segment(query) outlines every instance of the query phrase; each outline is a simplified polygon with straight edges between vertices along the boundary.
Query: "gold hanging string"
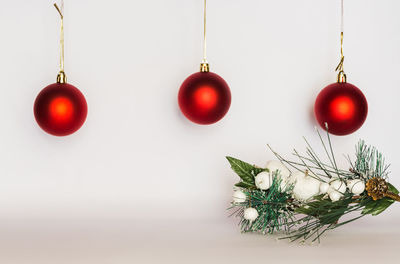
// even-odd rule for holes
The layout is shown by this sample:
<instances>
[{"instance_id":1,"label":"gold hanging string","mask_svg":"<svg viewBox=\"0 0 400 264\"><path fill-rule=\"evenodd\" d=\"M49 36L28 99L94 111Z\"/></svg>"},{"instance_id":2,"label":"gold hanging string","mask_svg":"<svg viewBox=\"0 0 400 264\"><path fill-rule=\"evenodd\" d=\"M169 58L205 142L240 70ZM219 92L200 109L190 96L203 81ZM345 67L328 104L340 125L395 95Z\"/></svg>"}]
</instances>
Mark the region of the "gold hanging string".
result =
<instances>
[{"instance_id":1,"label":"gold hanging string","mask_svg":"<svg viewBox=\"0 0 400 264\"><path fill-rule=\"evenodd\" d=\"M55 3L54 2L54 6L60 15L61 20L60 35L60 71L57 77L57 82L60 83L64 83L66 82L66 78L64 70L64 21L63 23L64 15L64 1L61 1L61 5L60 7Z\"/></svg>"},{"instance_id":2,"label":"gold hanging string","mask_svg":"<svg viewBox=\"0 0 400 264\"><path fill-rule=\"evenodd\" d=\"M203 46L203 59L200 67L200 71L203 72L209 72L209 65L207 59L207 0L204 0L204 19L203 21L204 25Z\"/></svg>"},{"instance_id":3,"label":"gold hanging string","mask_svg":"<svg viewBox=\"0 0 400 264\"><path fill-rule=\"evenodd\" d=\"M346 75L344 72L344 58L345 60L343 49L344 30L344 0L341 0L341 26L340 45L340 50L341 58L339 63L335 70L335 71L339 71L338 75L337 80L339 83L345 83L347 79Z\"/></svg>"},{"instance_id":4,"label":"gold hanging string","mask_svg":"<svg viewBox=\"0 0 400 264\"><path fill-rule=\"evenodd\" d=\"M341 32L341 59L338 66L336 67L335 71L342 71L344 70L343 65L344 61L343 48L343 32Z\"/></svg>"},{"instance_id":5,"label":"gold hanging string","mask_svg":"<svg viewBox=\"0 0 400 264\"><path fill-rule=\"evenodd\" d=\"M207 62L207 2L208 1L204 0L204 38L203 57L203 62Z\"/></svg>"}]
</instances>

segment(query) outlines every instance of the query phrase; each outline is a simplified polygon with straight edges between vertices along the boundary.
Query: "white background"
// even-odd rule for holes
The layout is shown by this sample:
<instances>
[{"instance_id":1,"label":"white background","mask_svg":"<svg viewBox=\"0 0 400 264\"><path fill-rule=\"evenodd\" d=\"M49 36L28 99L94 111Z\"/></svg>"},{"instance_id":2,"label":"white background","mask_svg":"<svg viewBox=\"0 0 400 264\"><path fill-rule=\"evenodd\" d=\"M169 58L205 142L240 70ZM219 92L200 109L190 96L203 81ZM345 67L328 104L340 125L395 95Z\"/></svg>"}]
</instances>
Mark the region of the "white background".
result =
<instances>
[{"instance_id":1,"label":"white background","mask_svg":"<svg viewBox=\"0 0 400 264\"><path fill-rule=\"evenodd\" d=\"M128 263L163 260L188 262L186 257L199 255L189 262L215 260L258 259L270 253L272 257L287 258L280 253L291 250L300 256L317 253L316 249L278 244L272 239L256 236L240 235L234 219L227 218L233 183L238 181L224 157L230 155L263 166L272 156L265 145L269 142L281 155L290 156L293 148L304 151L303 135L319 149L312 109L315 97L322 88L335 81L335 68L339 60L340 20L340 0L208 0L208 55L212 71L222 76L230 85L233 99L229 114L220 122L211 126L198 126L187 121L180 112L177 103L177 92L184 78L198 70L202 55L202 0L196 0L102 0L65 0L66 72L70 83L78 87L87 98L89 110L88 119L82 129L72 136L60 138L47 135L36 124L33 115L33 101L42 88L55 81L58 70L59 17L51 2L46 0L0 0L0 78L2 93L0 100L1 123L0 138L0 257L1 263ZM342 154L354 154L354 146L360 137L378 147L392 164L390 181L400 187L400 162L398 133L400 66L400 2L395 0L347 0L345 4L345 68L349 81L362 89L369 103L369 116L363 127L353 135L332 138L341 167L349 167ZM396 204L379 217L368 217L326 238L318 257L325 260L333 248L355 263L363 245L381 247L382 256L376 260L389 260L396 246L386 241L399 235L400 206Z\"/></svg>"}]
</instances>

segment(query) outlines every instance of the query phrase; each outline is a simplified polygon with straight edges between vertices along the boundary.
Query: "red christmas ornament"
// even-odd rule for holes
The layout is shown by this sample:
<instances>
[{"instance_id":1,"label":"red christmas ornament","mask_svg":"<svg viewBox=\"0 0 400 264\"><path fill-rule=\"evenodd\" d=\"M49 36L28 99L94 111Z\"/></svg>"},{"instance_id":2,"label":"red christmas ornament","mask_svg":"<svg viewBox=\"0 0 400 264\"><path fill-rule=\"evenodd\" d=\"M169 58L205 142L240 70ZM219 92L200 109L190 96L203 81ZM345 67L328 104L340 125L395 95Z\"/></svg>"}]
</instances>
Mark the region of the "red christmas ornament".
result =
<instances>
[{"instance_id":1,"label":"red christmas ornament","mask_svg":"<svg viewBox=\"0 0 400 264\"><path fill-rule=\"evenodd\" d=\"M65 83L54 83L43 89L38 95L34 104L34 113L36 121L43 130L52 135L57 136L67 136L77 131L85 122L87 115L87 104L84 96L77 88L72 85Z\"/></svg>"},{"instance_id":2,"label":"red christmas ornament","mask_svg":"<svg viewBox=\"0 0 400 264\"><path fill-rule=\"evenodd\" d=\"M66 76L64 72L64 25L63 21L64 17L64 4L62 0L60 8L56 3L54 5L60 16L61 20L60 55L60 71L57 77L57 83L52 84L43 89L36 98L34 105L34 113L36 121L41 128L48 133L55 136L67 136L77 131L85 122L87 115L87 104L84 96L77 88L72 85L66 83Z\"/></svg>"},{"instance_id":3,"label":"red christmas ornament","mask_svg":"<svg viewBox=\"0 0 400 264\"><path fill-rule=\"evenodd\" d=\"M339 83L334 83L328 86L321 91L316 100L314 110L316 118L322 128L326 129L325 122L328 126L329 132L336 135L347 135L353 133L361 127L367 118L368 110L368 104L366 99L362 92L355 86L349 83L343 82L337 82Z\"/></svg>"},{"instance_id":4,"label":"red christmas ornament","mask_svg":"<svg viewBox=\"0 0 400 264\"><path fill-rule=\"evenodd\" d=\"M184 81L179 90L178 99L179 106L183 114L190 120L195 123L203 125L207 125L215 123L222 119L225 116L229 109L231 104L231 93L228 85L223 78L216 74L209 71L209 65L207 61L206 42L206 15L207 1L204 0L204 35L203 60L201 64L199 73L195 73L190 76Z\"/></svg>"},{"instance_id":5,"label":"red christmas ornament","mask_svg":"<svg viewBox=\"0 0 400 264\"><path fill-rule=\"evenodd\" d=\"M347 82L347 78L344 69L344 59L345 59L343 51L344 27L344 1L342 0L341 3L341 21L340 50L341 58L336 70L338 72L337 83L330 84L321 91L317 97L314 107L314 110L316 118L321 127L328 130L332 134L341 136L351 134L360 128L366 120L368 112L368 103L363 93L355 86Z\"/></svg>"},{"instance_id":6,"label":"red christmas ornament","mask_svg":"<svg viewBox=\"0 0 400 264\"><path fill-rule=\"evenodd\" d=\"M201 71L203 72L194 73L185 80L181 86L178 97L179 105L182 112L188 119L195 123L205 125L212 124L220 120L225 116L229 109L231 104L231 93L228 85L223 78L216 74L206 71Z\"/></svg>"}]
</instances>

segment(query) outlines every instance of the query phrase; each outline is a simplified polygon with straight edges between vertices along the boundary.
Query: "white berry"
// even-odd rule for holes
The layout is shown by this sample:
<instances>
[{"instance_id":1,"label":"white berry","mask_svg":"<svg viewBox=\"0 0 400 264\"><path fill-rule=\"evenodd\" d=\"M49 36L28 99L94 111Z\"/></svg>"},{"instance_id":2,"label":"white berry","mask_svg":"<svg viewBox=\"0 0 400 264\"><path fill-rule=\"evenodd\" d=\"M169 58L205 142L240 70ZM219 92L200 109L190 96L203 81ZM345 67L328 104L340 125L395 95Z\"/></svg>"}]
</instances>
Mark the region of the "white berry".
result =
<instances>
[{"instance_id":1,"label":"white berry","mask_svg":"<svg viewBox=\"0 0 400 264\"><path fill-rule=\"evenodd\" d=\"M357 179L353 180L351 180L347 182L347 187L352 194L358 195L364 192L365 188L365 184L364 181Z\"/></svg>"},{"instance_id":2,"label":"white berry","mask_svg":"<svg viewBox=\"0 0 400 264\"><path fill-rule=\"evenodd\" d=\"M293 191L294 198L305 201L311 198L319 193L320 189L320 181L312 177L307 175L302 172L297 172L293 174L293 178L296 180L295 185Z\"/></svg>"},{"instance_id":3,"label":"white berry","mask_svg":"<svg viewBox=\"0 0 400 264\"><path fill-rule=\"evenodd\" d=\"M244 210L244 218L247 220L251 221L251 222L256 220L258 218L259 214L257 210L253 208L248 208Z\"/></svg>"},{"instance_id":4,"label":"white berry","mask_svg":"<svg viewBox=\"0 0 400 264\"><path fill-rule=\"evenodd\" d=\"M342 194L344 194L346 191L346 184L342 181L339 179L337 178L330 182L330 188L328 190L328 194L330 194L330 192L336 191Z\"/></svg>"},{"instance_id":5,"label":"white berry","mask_svg":"<svg viewBox=\"0 0 400 264\"><path fill-rule=\"evenodd\" d=\"M267 172L260 172L255 178L255 183L256 187L260 189L261 190L267 190L271 187L272 183L272 180L270 174Z\"/></svg>"},{"instance_id":6,"label":"white berry","mask_svg":"<svg viewBox=\"0 0 400 264\"><path fill-rule=\"evenodd\" d=\"M298 179L301 179L305 177L306 176L304 172L299 171L295 171L292 175L290 179L290 181L293 185Z\"/></svg>"},{"instance_id":7,"label":"white berry","mask_svg":"<svg viewBox=\"0 0 400 264\"><path fill-rule=\"evenodd\" d=\"M279 171L279 174L282 180L282 181L286 181L289 177L290 176L290 172L281 162L274 160L272 160L267 162L266 167L272 175L275 171Z\"/></svg>"},{"instance_id":8,"label":"white berry","mask_svg":"<svg viewBox=\"0 0 400 264\"><path fill-rule=\"evenodd\" d=\"M328 183L322 182L321 181L320 188L320 192L321 194L325 194L327 193L330 186Z\"/></svg>"},{"instance_id":9,"label":"white berry","mask_svg":"<svg viewBox=\"0 0 400 264\"><path fill-rule=\"evenodd\" d=\"M333 203L334 202L339 201L343 196L343 194L342 194L337 191L331 191L329 194L329 196Z\"/></svg>"},{"instance_id":10,"label":"white berry","mask_svg":"<svg viewBox=\"0 0 400 264\"><path fill-rule=\"evenodd\" d=\"M236 190L233 194L233 203L236 204L242 203L246 201L246 195L243 191L239 190Z\"/></svg>"}]
</instances>

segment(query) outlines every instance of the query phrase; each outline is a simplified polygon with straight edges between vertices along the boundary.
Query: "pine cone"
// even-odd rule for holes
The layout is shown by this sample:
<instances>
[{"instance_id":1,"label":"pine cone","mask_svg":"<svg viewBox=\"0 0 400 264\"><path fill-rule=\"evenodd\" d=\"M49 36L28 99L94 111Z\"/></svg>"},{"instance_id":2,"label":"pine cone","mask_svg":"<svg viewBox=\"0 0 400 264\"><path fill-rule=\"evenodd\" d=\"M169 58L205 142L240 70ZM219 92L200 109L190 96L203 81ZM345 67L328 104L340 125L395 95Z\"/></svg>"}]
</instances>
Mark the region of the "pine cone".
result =
<instances>
[{"instance_id":1,"label":"pine cone","mask_svg":"<svg viewBox=\"0 0 400 264\"><path fill-rule=\"evenodd\" d=\"M381 199L385 197L388 191L388 185L384 179L375 177L375 178L370 179L366 184L366 192L367 190L369 196L372 197L374 201Z\"/></svg>"}]
</instances>

